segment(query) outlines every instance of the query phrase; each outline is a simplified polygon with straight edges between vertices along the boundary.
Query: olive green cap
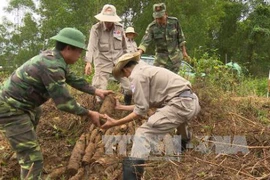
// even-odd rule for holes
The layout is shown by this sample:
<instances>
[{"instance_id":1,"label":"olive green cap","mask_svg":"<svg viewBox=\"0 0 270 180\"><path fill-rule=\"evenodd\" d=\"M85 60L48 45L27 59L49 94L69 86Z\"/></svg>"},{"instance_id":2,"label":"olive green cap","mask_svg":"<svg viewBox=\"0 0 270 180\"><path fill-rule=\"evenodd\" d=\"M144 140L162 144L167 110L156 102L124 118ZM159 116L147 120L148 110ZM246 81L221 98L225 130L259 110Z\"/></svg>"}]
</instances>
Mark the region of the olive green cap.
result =
<instances>
[{"instance_id":1,"label":"olive green cap","mask_svg":"<svg viewBox=\"0 0 270 180\"><path fill-rule=\"evenodd\" d=\"M86 39L83 33L77 29L76 28L72 28L68 27L67 28L63 28L58 34L50 38L50 39L58 41L76 47L86 50L87 50L86 46L85 45L85 41Z\"/></svg>"}]
</instances>

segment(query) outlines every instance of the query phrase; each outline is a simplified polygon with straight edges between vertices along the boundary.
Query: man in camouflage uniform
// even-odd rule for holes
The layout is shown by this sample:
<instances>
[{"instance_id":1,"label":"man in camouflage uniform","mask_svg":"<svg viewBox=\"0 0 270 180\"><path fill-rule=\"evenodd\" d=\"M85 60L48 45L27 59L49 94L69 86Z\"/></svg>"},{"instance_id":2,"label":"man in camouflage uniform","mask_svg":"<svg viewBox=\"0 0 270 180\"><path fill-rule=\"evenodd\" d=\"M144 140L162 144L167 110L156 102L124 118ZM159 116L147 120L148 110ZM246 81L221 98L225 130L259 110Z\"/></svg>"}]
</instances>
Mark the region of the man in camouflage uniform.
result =
<instances>
[{"instance_id":1,"label":"man in camouflage uniform","mask_svg":"<svg viewBox=\"0 0 270 180\"><path fill-rule=\"evenodd\" d=\"M83 78L77 77L69 70L69 65L75 63L79 58L85 46L85 36L79 30L72 28L64 28L55 36L50 39L56 40L56 45L54 50L47 50L27 61L14 72L11 75L4 84L0 93L0 128L7 138L16 154L21 168L21 179L41 179L43 164L43 158L35 130L37 124L41 113L39 107L51 97L55 103L57 108L63 111L82 116L85 115L90 117L94 124L100 125L99 119L101 115L97 112L89 110L78 104L68 91L67 84L81 91L89 94L96 95L102 98L112 91L96 89L88 84Z\"/></svg>"},{"instance_id":2,"label":"man in camouflage uniform","mask_svg":"<svg viewBox=\"0 0 270 180\"><path fill-rule=\"evenodd\" d=\"M184 34L177 18L168 16L166 12L166 7L164 3L153 4L153 17L156 19L151 23L149 24L138 48L140 53L144 53L152 41L155 45L155 60L154 65L164 67L176 73L178 73L183 57L188 57L185 46L186 41L185 40Z\"/></svg>"},{"instance_id":3,"label":"man in camouflage uniform","mask_svg":"<svg viewBox=\"0 0 270 180\"><path fill-rule=\"evenodd\" d=\"M90 34L88 45L88 50L86 54L86 59L85 74L91 74L92 68L91 62L94 61L95 71L92 84L94 87L102 89L107 89L108 81L114 65L119 57L123 54L127 52L127 46L124 29L122 24L120 24L121 18L117 16L116 9L113 5L105 4L101 12L94 17L101 21L93 25L91 29ZM117 80L121 81L120 82L124 93L124 99L126 104L130 104L132 99L129 80L126 78L122 78ZM97 100L100 101L99 97Z\"/></svg>"}]
</instances>

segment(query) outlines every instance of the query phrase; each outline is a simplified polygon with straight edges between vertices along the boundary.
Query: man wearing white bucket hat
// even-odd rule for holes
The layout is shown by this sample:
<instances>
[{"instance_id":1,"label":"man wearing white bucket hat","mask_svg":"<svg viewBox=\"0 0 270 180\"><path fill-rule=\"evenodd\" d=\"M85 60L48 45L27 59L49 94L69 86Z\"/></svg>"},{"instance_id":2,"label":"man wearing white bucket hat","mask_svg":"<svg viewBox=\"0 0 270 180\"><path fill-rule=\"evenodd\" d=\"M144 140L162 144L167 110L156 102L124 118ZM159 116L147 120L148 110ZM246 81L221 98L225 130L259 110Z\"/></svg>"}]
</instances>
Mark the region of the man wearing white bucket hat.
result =
<instances>
[{"instance_id":1,"label":"man wearing white bucket hat","mask_svg":"<svg viewBox=\"0 0 270 180\"><path fill-rule=\"evenodd\" d=\"M95 67L95 73L93 77L92 85L97 88L102 89L107 89L108 81L114 65L119 57L127 52L127 45L126 41L125 34L122 24L120 24L121 18L117 15L115 6L109 4L105 4L101 12L94 17L100 21L91 27L89 42L86 54L86 59L85 74L91 74L92 70L92 60ZM130 89L130 81L126 78L120 78L119 80L121 84L123 90L125 103L130 105L132 97L132 93ZM99 101L101 100L97 99Z\"/></svg>"},{"instance_id":2,"label":"man wearing white bucket hat","mask_svg":"<svg viewBox=\"0 0 270 180\"><path fill-rule=\"evenodd\" d=\"M134 38L138 35L137 34L134 29L133 27L127 27L125 32L127 40L127 49L128 53L136 52L137 50L137 45L135 41L134 42Z\"/></svg>"}]
</instances>

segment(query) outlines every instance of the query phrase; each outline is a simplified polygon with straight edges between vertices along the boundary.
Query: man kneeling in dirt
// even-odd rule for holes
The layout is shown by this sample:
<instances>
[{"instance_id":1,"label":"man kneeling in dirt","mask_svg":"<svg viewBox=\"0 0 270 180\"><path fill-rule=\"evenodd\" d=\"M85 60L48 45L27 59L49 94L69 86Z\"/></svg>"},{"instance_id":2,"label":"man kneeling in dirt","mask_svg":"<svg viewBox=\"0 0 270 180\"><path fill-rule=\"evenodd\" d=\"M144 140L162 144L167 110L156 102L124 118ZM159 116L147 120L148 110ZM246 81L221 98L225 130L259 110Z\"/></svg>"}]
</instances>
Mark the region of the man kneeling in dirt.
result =
<instances>
[{"instance_id":1,"label":"man kneeling in dirt","mask_svg":"<svg viewBox=\"0 0 270 180\"><path fill-rule=\"evenodd\" d=\"M116 78L123 77L127 77L130 79L132 92L134 96L134 105L127 106L118 104L117 109L128 110L134 111L122 119L116 120L106 115L107 122L103 125L101 127L105 129L127 123L138 117L146 114L149 108L157 108L156 112L150 116L147 122L143 124L137 129L133 140L133 144L131 152L131 157L125 159L123 165L123 179L140 179L140 175L133 172L143 172L142 166L133 166L144 163L144 159L148 157L151 150L150 144L158 144L154 142L153 135L164 135L177 128L182 138L182 146L185 146L190 137L187 131L187 124L200 110L199 100L194 92L193 94L190 82L178 75L164 68L147 65L143 63L138 63L140 56L138 52L122 55L113 69L112 75Z\"/></svg>"},{"instance_id":2,"label":"man kneeling in dirt","mask_svg":"<svg viewBox=\"0 0 270 180\"><path fill-rule=\"evenodd\" d=\"M39 106L46 102L50 98L52 98L58 109L74 114L83 116L84 115L89 116L95 125L100 126L99 119L101 115L97 112L89 110L79 105L69 92L66 84L68 84L76 89L89 94L96 95L102 98L113 91L97 89L88 84L86 80L80 77L76 77L69 69L69 65L75 63L79 58L83 50L85 50L85 36L79 30L72 28L64 28L55 36L50 39L56 40L55 49L45 51L29 60L16 70L8 79L0 92L0 130L5 134L17 156L21 169L21 179L41 179L43 164L43 158L35 130L41 113Z\"/></svg>"}]
</instances>

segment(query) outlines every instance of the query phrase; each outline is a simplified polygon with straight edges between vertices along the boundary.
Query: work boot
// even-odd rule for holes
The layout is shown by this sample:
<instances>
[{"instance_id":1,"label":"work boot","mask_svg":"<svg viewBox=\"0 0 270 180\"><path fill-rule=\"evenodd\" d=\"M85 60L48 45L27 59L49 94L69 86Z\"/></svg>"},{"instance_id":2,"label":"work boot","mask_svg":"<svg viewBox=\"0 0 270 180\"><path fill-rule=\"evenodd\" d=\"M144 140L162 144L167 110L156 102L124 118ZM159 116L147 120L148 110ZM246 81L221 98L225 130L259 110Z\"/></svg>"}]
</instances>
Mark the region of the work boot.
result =
<instances>
[{"instance_id":1,"label":"work boot","mask_svg":"<svg viewBox=\"0 0 270 180\"><path fill-rule=\"evenodd\" d=\"M187 134L187 137L186 138L182 138L181 141L181 151L183 152L189 148L192 148L192 145L190 144L192 137L192 133L190 130Z\"/></svg>"},{"instance_id":2,"label":"work boot","mask_svg":"<svg viewBox=\"0 0 270 180\"><path fill-rule=\"evenodd\" d=\"M189 142L190 142L190 139L182 139L181 142L181 152L183 152L187 150Z\"/></svg>"},{"instance_id":3,"label":"work boot","mask_svg":"<svg viewBox=\"0 0 270 180\"><path fill-rule=\"evenodd\" d=\"M143 164L144 164L144 160L142 159L129 157L125 157L123 161L123 180L140 180L143 174L144 170L143 166L139 166Z\"/></svg>"},{"instance_id":4,"label":"work boot","mask_svg":"<svg viewBox=\"0 0 270 180\"><path fill-rule=\"evenodd\" d=\"M181 135L181 152L183 152L189 148L188 146L192 138L192 133L187 129L189 129L187 125L188 124L181 124L181 125L177 127L176 135L177 133L177 135Z\"/></svg>"},{"instance_id":5,"label":"work boot","mask_svg":"<svg viewBox=\"0 0 270 180\"><path fill-rule=\"evenodd\" d=\"M131 105L132 97L132 95L130 94L125 94L124 97L124 101L125 105Z\"/></svg>"}]
</instances>

